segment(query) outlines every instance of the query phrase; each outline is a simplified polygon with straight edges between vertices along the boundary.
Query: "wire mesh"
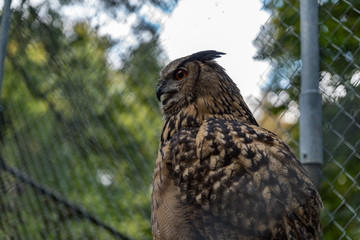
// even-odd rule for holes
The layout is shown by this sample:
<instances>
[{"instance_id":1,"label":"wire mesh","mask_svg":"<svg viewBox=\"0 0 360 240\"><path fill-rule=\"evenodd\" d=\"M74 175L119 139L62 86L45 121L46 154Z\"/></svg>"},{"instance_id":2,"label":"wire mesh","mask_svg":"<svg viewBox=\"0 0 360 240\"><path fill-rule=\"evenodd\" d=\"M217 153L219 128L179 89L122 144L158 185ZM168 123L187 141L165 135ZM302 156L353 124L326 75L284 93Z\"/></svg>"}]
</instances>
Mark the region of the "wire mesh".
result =
<instances>
[{"instance_id":1,"label":"wire mesh","mask_svg":"<svg viewBox=\"0 0 360 240\"><path fill-rule=\"evenodd\" d=\"M360 159L359 150L360 135L359 102L360 81L359 77L360 25L360 1L326 1L319 1L319 20L320 62L319 85L322 96L323 126L323 141L324 161L322 178L320 184L320 191L325 207L322 215L323 235L325 239L358 239L360 235L360 220L359 216L360 202L359 167L358 163ZM266 124L269 119L274 126L268 126L282 136L298 153L298 122L299 114L298 98L300 94L300 73L302 65L300 55L300 24L299 1L264 1L264 8L271 13L271 16L254 42L258 50L256 58L269 61L271 65L270 71L264 74L267 81L262 86L264 90L263 98L259 103L258 108L265 112L263 120ZM290 113L294 117L294 121L289 121L285 116Z\"/></svg>"},{"instance_id":2,"label":"wire mesh","mask_svg":"<svg viewBox=\"0 0 360 240\"><path fill-rule=\"evenodd\" d=\"M128 31L136 40L133 45L120 43L128 49L118 53L121 63L114 63L108 59L118 47L116 42L108 36L99 33L102 28L93 27L88 19L81 19L71 22L60 16L61 11L55 11L50 3L44 2L35 6L30 2L24 1L12 8L10 36L3 89L1 124L1 165L0 178L1 194L0 203L2 215L0 223L0 238L13 239L126 239L130 238L142 239L151 237L149 199L153 162L156 157L157 139L161 130L161 119L153 88L156 83L159 70L157 41L152 28L141 22ZM130 14L137 7L127 6L123 13ZM76 8L76 1L70 5L64 4L63 9L69 7ZM84 4L85 9L92 6Z\"/></svg>"},{"instance_id":3,"label":"wire mesh","mask_svg":"<svg viewBox=\"0 0 360 240\"><path fill-rule=\"evenodd\" d=\"M358 162L360 158L360 119L359 112L360 88L359 84L360 44L360 3L356 1L341 1L334 3L322 1L321 6L320 39L322 48L321 57L322 70L320 74L320 84L323 95L324 122L323 127L324 138L328 140L324 142L325 165L323 169L324 177L321 188L323 196L326 201L323 225L325 236L331 236L338 239L357 239L360 235L360 202L359 167Z\"/></svg>"},{"instance_id":4,"label":"wire mesh","mask_svg":"<svg viewBox=\"0 0 360 240\"><path fill-rule=\"evenodd\" d=\"M2 93L0 117L0 213L0 239L151 239L150 210L150 197L152 172L162 122L154 91L159 71L167 59L159 44L159 27L176 6L177 1L106 1L96 2L69 1L35 2L25 0L12 5L11 23ZM320 186L320 191L325 207L322 216L324 239L358 239L360 235L360 167L358 163L360 159L360 67L360 4L356 1L331 1L321 0L319 4L320 73L319 80L323 110L324 166ZM270 17L260 30L253 44L258 49L255 59L269 61L270 67L262 76L258 84L262 91L261 97L252 97L247 99L262 126L275 132L298 152L299 146L299 117L300 73L302 66L300 55L300 21L299 0L263 0L263 10L270 12ZM120 34L118 38L113 38L105 27L111 26L113 21L126 22L131 26ZM71 19L70 9L77 12L82 18Z\"/></svg>"}]
</instances>

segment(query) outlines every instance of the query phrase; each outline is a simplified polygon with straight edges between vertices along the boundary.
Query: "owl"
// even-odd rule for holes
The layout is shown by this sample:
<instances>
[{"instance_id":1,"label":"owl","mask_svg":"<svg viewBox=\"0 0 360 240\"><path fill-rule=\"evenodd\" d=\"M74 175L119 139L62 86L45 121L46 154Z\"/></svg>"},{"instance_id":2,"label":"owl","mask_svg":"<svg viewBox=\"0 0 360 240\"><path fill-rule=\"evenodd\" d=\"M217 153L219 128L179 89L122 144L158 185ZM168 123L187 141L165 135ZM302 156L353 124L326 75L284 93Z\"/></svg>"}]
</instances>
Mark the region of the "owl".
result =
<instances>
[{"instance_id":1,"label":"owl","mask_svg":"<svg viewBox=\"0 0 360 240\"><path fill-rule=\"evenodd\" d=\"M160 102L164 121L153 177L151 209L153 239L173 240L182 239L318 239L321 231L320 214L322 203L317 190L290 148L273 133L259 126L253 115L244 101L237 86L215 60L225 53L210 50L196 53L173 61L162 70L156 92L157 97Z\"/></svg>"}]
</instances>

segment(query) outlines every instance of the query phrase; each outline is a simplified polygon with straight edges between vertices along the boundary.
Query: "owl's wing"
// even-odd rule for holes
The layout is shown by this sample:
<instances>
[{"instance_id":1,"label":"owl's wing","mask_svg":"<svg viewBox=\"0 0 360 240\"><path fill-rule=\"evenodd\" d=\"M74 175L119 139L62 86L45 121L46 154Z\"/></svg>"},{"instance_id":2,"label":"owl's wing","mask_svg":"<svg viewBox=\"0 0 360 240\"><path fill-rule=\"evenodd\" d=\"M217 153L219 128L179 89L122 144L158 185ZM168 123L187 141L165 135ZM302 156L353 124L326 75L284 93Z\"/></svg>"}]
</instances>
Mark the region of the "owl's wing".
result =
<instances>
[{"instance_id":1,"label":"owl's wing","mask_svg":"<svg viewBox=\"0 0 360 240\"><path fill-rule=\"evenodd\" d=\"M242 232L243 236L275 236L279 237L290 236L297 238L316 236L320 228L319 212L322 206L321 200L314 186L289 148L272 133L259 127L233 121L213 118L206 120L197 132L186 130L171 143L174 155L172 167L176 182L181 191L180 198L183 203L194 206L194 213L190 218L204 236L227 237L236 237L237 232Z\"/></svg>"}]
</instances>

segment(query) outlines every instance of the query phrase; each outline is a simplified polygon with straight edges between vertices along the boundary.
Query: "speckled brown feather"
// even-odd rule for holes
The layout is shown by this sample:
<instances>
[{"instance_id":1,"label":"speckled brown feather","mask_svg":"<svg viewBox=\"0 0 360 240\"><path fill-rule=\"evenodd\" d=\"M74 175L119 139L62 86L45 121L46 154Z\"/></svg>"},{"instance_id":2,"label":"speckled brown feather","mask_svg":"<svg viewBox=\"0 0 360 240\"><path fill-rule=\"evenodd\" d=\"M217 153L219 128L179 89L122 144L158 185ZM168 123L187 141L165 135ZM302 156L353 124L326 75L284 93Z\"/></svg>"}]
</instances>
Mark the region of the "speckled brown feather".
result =
<instances>
[{"instance_id":1,"label":"speckled brown feather","mask_svg":"<svg viewBox=\"0 0 360 240\"><path fill-rule=\"evenodd\" d=\"M220 66L212 60L220 54L214 51L198 53L176 60L168 65L162 72L158 90L165 121L161 137L158 156L154 173L152 199L153 239L317 239L320 233L320 211L322 204L318 193L299 162L292 153L288 146L275 135L259 126L243 100L236 86ZM187 77L179 81L173 81L174 72L180 68L187 71Z\"/></svg>"}]
</instances>

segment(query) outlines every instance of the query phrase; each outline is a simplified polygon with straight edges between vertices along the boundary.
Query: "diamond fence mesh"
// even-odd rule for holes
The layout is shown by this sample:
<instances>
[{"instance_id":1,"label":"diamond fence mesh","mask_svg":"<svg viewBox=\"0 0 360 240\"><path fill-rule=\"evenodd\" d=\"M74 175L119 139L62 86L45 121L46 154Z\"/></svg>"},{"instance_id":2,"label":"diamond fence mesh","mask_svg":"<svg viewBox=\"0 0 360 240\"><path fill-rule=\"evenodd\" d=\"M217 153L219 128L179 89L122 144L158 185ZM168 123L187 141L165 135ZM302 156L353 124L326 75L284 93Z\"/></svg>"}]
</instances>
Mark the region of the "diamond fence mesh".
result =
<instances>
[{"instance_id":1,"label":"diamond fence mesh","mask_svg":"<svg viewBox=\"0 0 360 240\"><path fill-rule=\"evenodd\" d=\"M320 57L319 89L322 96L322 121L324 161L320 185L320 191L325 207L322 215L323 233L324 239L360 239L360 187L359 183L360 169L359 160L360 144L360 76L359 72L360 56L360 1L319 1L319 35ZM261 85L264 90L263 99L259 101L258 107L266 116L261 121L265 126L271 124L269 128L274 130L298 152L299 144L298 130L300 83L300 76L302 65L300 54L300 12L299 1L264 1L264 8L271 13L271 17L264 25L254 43L258 50L256 58L260 60L269 60L271 67L270 71L265 74L265 84Z\"/></svg>"},{"instance_id":2,"label":"diamond fence mesh","mask_svg":"<svg viewBox=\"0 0 360 240\"><path fill-rule=\"evenodd\" d=\"M84 2L75 0L34 2L25 0L12 5L11 21L2 92L0 119L0 239L151 239L150 210L151 178L162 122L158 105L154 92L160 68L168 61L159 44L160 27L175 7L178 1L94 1ZM360 145L360 1L330 1L321 0L319 5L320 74L319 81L322 100L324 166L320 184L320 191L325 207L322 217L324 239L360 239L360 187L359 183L360 167ZM299 116L300 74L302 66L300 55L300 18L299 1L263 0L264 10L270 12L270 17L260 30L253 44L257 49L256 59L270 62L270 66L259 81L263 96L247 99L262 126L275 132L298 152L299 146ZM124 30L116 37L104 33L113 22L124 22ZM82 16L73 20L72 15Z\"/></svg>"}]
</instances>

